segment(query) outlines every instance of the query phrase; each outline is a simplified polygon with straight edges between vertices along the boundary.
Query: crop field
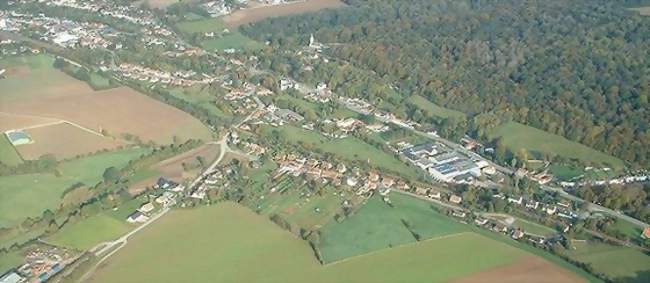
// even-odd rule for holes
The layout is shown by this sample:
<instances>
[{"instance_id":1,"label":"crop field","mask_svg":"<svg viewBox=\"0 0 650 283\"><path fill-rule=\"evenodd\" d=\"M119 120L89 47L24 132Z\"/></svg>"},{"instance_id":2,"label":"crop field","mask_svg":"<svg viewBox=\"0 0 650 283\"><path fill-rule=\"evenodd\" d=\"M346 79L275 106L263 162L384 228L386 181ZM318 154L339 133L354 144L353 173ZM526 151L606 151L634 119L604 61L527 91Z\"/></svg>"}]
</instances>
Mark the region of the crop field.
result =
<instances>
[{"instance_id":1,"label":"crop field","mask_svg":"<svg viewBox=\"0 0 650 283\"><path fill-rule=\"evenodd\" d=\"M24 161L4 134L0 133L0 163L8 165L13 166L21 164Z\"/></svg>"},{"instance_id":2,"label":"crop field","mask_svg":"<svg viewBox=\"0 0 650 283\"><path fill-rule=\"evenodd\" d=\"M333 220L321 230L322 235L319 249L325 262L333 262L343 259L391 247L399 246L417 241L412 233L417 233L421 239L433 238L468 231L466 227L437 212L432 208L430 203L399 194L391 194L390 198L393 203L393 207L388 206L378 197L372 197L360 209L347 219L340 223ZM406 227L405 221L411 227Z\"/></svg>"},{"instance_id":3,"label":"crop field","mask_svg":"<svg viewBox=\"0 0 650 283\"><path fill-rule=\"evenodd\" d=\"M170 143L174 135L181 139L197 138L206 140L211 138L210 130L189 114L146 96L126 87L122 87L99 91L94 91L84 83L66 75L51 66L52 58L45 55L13 58L10 62L1 62L6 64L13 63L12 68L21 69L0 82L0 89L11 89L12 92L0 94L0 112L34 118L69 122L95 132L104 132L116 138L121 138L126 134L137 136L142 141L153 141L159 143ZM23 117L21 127L35 126L26 123ZM17 128L12 125L2 127Z\"/></svg>"},{"instance_id":4,"label":"crop field","mask_svg":"<svg viewBox=\"0 0 650 283\"><path fill-rule=\"evenodd\" d=\"M552 134L538 129L514 122L508 122L494 129L489 137L493 139L498 137L502 138L505 144L512 152L516 152L522 148L526 149L530 152L538 152L562 156L566 158L574 158L589 163L603 164L617 168L621 168L624 166L623 162L619 159L586 146L566 139L558 135Z\"/></svg>"},{"instance_id":5,"label":"crop field","mask_svg":"<svg viewBox=\"0 0 650 283\"><path fill-rule=\"evenodd\" d=\"M65 225L62 229L52 236L46 239L48 243L71 248L83 251L95 246L99 243L116 239L125 234L132 228L124 219L119 220L102 213L100 213L78 222L71 225Z\"/></svg>"},{"instance_id":6,"label":"crop field","mask_svg":"<svg viewBox=\"0 0 650 283\"><path fill-rule=\"evenodd\" d=\"M342 282L444 282L492 270L506 267L531 257L528 253L474 233L466 233L406 245L326 265L320 265L306 243L242 206L231 203L221 203L210 207L174 211L132 238L126 246L101 266L89 281L94 282L261 282ZM533 271L528 268L512 268L511 272L503 275L501 279L515 277L524 280L519 282L532 282L545 274L559 273L554 282L581 282L583 281L543 260ZM489 282L516 282L512 281L484 281Z\"/></svg>"},{"instance_id":7,"label":"crop field","mask_svg":"<svg viewBox=\"0 0 650 283\"><path fill-rule=\"evenodd\" d=\"M323 9L334 8L339 8L345 6L345 4L339 0L305 0L291 3L268 6L264 6L242 9L223 17L223 21L227 27L236 27L242 25L256 22L273 17L279 17L318 11Z\"/></svg>"},{"instance_id":8,"label":"crop field","mask_svg":"<svg viewBox=\"0 0 650 283\"><path fill-rule=\"evenodd\" d=\"M0 222L0 227L7 227L21 222L24 218L38 216L46 209L56 209L60 204L63 192L71 186L78 183L83 183L87 185L93 185L101 181L103 172L107 167L114 166L118 168L126 165L130 159L135 159L148 149L129 149L122 151L99 154L77 160L70 161L62 163L58 168L62 175L58 177L51 173L17 175L0 177Z\"/></svg>"},{"instance_id":9,"label":"crop field","mask_svg":"<svg viewBox=\"0 0 650 283\"><path fill-rule=\"evenodd\" d=\"M67 123L58 123L58 124L41 127L33 128L26 131L34 141L33 143L24 145L17 146L16 148L23 158L29 160L34 160L45 154L52 154L58 159L62 159L71 158L83 154L96 152L102 150L110 150L127 144L117 139L102 136L96 133L90 132Z\"/></svg>"},{"instance_id":10,"label":"crop field","mask_svg":"<svg viewBox=\"0 0 650 283\"><path fill-rule=\"evenodd\" d=\"M246 50L257 50L262 49L264 45L256 41L251 39L244 35L238 32L231 32L218 38L215 38L203 41L201 44L205 49L210 50L215 50L222 51L227 49Z\"/></svg>"},{"instance_id":11,"label":"crop field","mask_svg":"<svg viewBox=\"0 0 650 283\"><path fill-rule=\"evenodd\" d=\"M418 178L418 169L409 166L395 157L360 140L353 137L349 137L342 139L329 139L315 132L306 130L292 126L283 126L276 129L283 137L292 143L297 144L301 143L313 150L316 149L334 154L351 161L355 161L368 162L374 166L392 171L414 179ZM266 129L268 133L275 129Z\"/></svg>"},{"instance_id":12,"label":"crop field","mask_svg":"<svg viewBox=\"0 0 650 283\"><path fill-rule=\"evenodd\" d=\"M618 281L616 282L626 282L635 283L650 282L650 256L632 248L611 245L600 243L584 242L582 243L573 243L576 249L567 252L570 257L576 260L589 264L596 270L605 274L609 277Z\"/></svg>"},{"instance_id":13,"label":"crop field","mask_svg":"<svg viewBox=\"0 0 650 283\"><path fill-rule=\"evenodd\" d=\"M407 102L414 105L426 113L427 116L433 116L441 118L455 118L460 119L465 118L465 114L461 112L439 106L431 102L425 98L418 95L414 95L408 98Z\"/></svg>"}]
</instances>

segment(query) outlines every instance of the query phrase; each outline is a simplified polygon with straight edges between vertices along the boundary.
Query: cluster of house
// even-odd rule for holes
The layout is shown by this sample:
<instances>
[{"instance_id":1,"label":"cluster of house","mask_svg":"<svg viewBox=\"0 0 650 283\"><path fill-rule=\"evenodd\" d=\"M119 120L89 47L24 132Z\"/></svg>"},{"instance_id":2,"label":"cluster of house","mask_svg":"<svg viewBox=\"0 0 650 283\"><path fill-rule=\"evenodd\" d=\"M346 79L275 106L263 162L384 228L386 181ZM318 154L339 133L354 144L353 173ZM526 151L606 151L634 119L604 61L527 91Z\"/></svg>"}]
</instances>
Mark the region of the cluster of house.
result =
<instances>
[{"instance_id":1,"label":"cluster of house","mask_svg":"<svg viewBox=\"0 0 650 283\"><path fill-rule=\"evenodd\" d=\"M266 106L265 111L263 115L262 120L272 126L276 127L281 126L288 123L293 123L300 122L304 120L303 116L289 109L284 108L280 108L272 103Z\"/></svg>"},{"instance_id":2,"label":"cluster of house","mask_svg":"<svg viewBox=\"0 0 650 283\"><path fill-rule=\"evenodd\" d=\"M509 203L526 208L533 211L550 216L554 215L565 219L570 221L574 220L578 217L578 213L574 210L571 203L569 202L542 203L538 201L524 199L522 196L513 196L507 197L502 194L494 194L493 197L507 201Z\"/></svg>"},{"instance_id":3,"label":"cluster of house","mask_svg":"<svg viewBox=\"0 0 650 283\"><path fill-rule=\"evenodd\" d=\"M168 207L172 206L176 204L176 198L178 194L183 192L185 187L175 182L162 177L160 177L154 186L154 189L163 191L161 195L156 195L154 201L150 201L143 204L126 218L128 223L143 223L149 220L150 216L153 214L157 207L157 206Z\"/></svg>"},{"instance_id":4,"label":"cluster of house","mask_svg":"<svg viewBox=\"0 0 650 283\"><path fill-rule=\"evenodd\" d=\"M6 56L16 56L28 53L33 54L39 54L40 50L28 47L23 44L14 41L10 39L0 40L0 59ZM6 74L0 70L0 77ZM3 70L7 71L4 68Z\"/></svg>"},{"instance_id":5,"label":"cluster of house","mask_svg":"<svg viewBox=\"0 0 650 283\"><path fill-rule=\"evenodd\" d=\"M482 173L489 174L493 174L496 170L490 166L488 162L482 160L474 161L462 153L452 149L440 143L427 143L418 145L404 144L401 153L405 158L417 166L429 173L430 176L437 181L448 183L472 183L475 178L480 177Z\"/></svg>"},{"instance_id":6,"label":"cluster of house","mask_svg":"<svg viewBox=\"0 0 650 283\"><path fill-rule=\"evenodd\" d=\"M616 184L620 185L624 184L650 182L650 175L646 174L641 174L639 175L632 175L624 176L607 180L590 180L577 182L571 181L572 182L564 181L560 182L560 185L565 188L580 187L589 185L596 186L603 186L608 184L612 185Z\"/></svg>"},{"instance_id":7,"label":"cluster of house","mask_svg":"<svg viewBox=\"0 0 650 283\"><path fill-rule=\"evenodd\" d=\"M343 105L350 109L351 109L356 112L366 115L370 115L374 110L374 106L366 101L362 99L354 98L340 97L339 100Z\"/></svg>"},{"instance_id":8,"label":"cluster of house","mask_svg":"<svg viewBox=\"0 0 650 283\"><path fill-rule=\"evenodd\" d=\"M351 187L357 196L368 196L378 192L388 202L388 195L391 189L407 190L411 187L406 181L382 174L374 170L366 173L355 167L350 169L346 164L340 163L336 165L319 159L295 155L297 154L281 154L274 157L274 159L279 165L272 178L276 179L285 174L297 177L303 175L311 179L319 181L323 184L331 184L338 187L344 185Z\"/></svg>"},{"instance_id":9,"label":"cluster of house","mask_svg":"<svg viewBox=\"0 0 650 283\"><path fill-rule=\"evenodd\" d=\"M11 283L34 282L45 282L53 276L60 272L65 266L76 260L78 254L65 248L46 245L38 245L26 253L24 260L24 264L14 270L12 270L0 277L0 283Z\"/></svg>"},{"instance_id":10,"label":"cluster of house","mask_svg":"<svg viewBox=\"0 0 650 283\"><path fill-rule=\"evenodd\" d=\"M231 184L225 177L226 174L230 174L232 172L230 168L221 167L216 169L205 176L201 183L200 181L197 186L193 188L190 188L190 197L197 199L205 199L208 189L213 188L226 188Z\"/></svg>"},{"instance_id":11,"label":"cluster of house","mask_svg":"<svg viewBox=\"0 0 650 283\"><path fill-rule=\"evenodd\" d=\"M157 25L157 22L153 14L148 11L140 9L134 6L122 6L114 2L116 1L104 0L95 0L91 1L85 0L46 0L40 1L50 6L56 6L72 8L92 12L93 14L116 18L122 20L132 23L146 26Z\"/></svg>"},{"instance_id":12,"label":"cluster of house","mask_svg":"<svg viewBox=\"0 0 650 283\"><path fill-rule=\"evenodd\" d=\"M233 11L233 7L230 1L220 0L216 1L212 1L204 3L200 5L202 9L206 11L211 17L215 18L229 14Z\"/></svg>"},{"instance_id":13,"label":"cluster of house","mask_svg":"<svg viewBox=\"0 0 650 283\"><path fill-rule=\"evenodd\" d=\"M175 86L189 87L196 84L208 84L214 81L216 79L205 74L198 74L193 70L185 71L180 70L172 72L157 70L139 65L127 63L121 63L112 70L124 78L140 81L147 81L153 83L158 83Z\"/></svg>"}]
</instances>

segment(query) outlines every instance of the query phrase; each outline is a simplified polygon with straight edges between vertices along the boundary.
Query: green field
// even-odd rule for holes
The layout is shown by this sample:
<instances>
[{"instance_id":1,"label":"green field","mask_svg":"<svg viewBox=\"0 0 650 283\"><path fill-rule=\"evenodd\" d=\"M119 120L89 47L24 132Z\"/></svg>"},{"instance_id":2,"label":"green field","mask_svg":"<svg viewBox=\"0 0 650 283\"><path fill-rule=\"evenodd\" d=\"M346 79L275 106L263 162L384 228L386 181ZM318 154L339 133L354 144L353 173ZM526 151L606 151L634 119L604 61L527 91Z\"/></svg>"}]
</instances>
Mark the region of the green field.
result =
<instances>
[{"instance_id":1,"label":"green field","mask_svg":"<svg viewBox=\"0 0 650 283\"><path fill-rule=\"evenodd\" d=\"M507 245L473 233L465 233L449 237L420 242L380 251L372 254L328 265L319 265L307 244L263 218L238 205L230 203L223 203L198 209L174 211L132 238L126 246L103 265L92 278L91 282L284 282L316 282L442 282L509 264L529 254Z\"/></svg>"},{"instance_id":2,"label":"green field","mask_svg":"<svg viewBox=\"0 0 650 283\"><path fill-rule=\"evenodd\" d=\"M389 170L400 174L405 177L416 179L419 178L418 169L413 167L409 167L406 163L399 160L395 157L354 137L349 137L341 139L329 139L313 131L306 130L292 126L286 125L276 128L266 128L266 134L270 134L271 130L276 130L288 141L295 144L303 144L309 149L318 149L322 151L334 154L348 160L353 161L368 162L373 166Z\"/></svg>"},{"instance_id":3,"label":"green field","mask_svg":"<svg viewBox=\"0 0 650 283\"><path fill-rule=\"evenodd\" d=\"M454 118L461 119L465 118L465 114L461 112L439 106L431 102L425 98L421 96L417 95L412 95L414 96L409 97L407 101L408 102L422 110L427 116L435 116L441 118Z\"/></svg>"},{"instance_id":4,"label":"green field","mask_svg":"<svg viewBox=\"0 0 650 283\"><path fill-rule=\"evenodd\" d=\"M21 157L15 149L14 147L9 141L5 135L0 133L0 163L2 163L11 166L15 166L21 164L23 161Z\"/></svg>"},{"instance_id":5,"label":"green field","mask_svg":"<svg viewBox=\"0 0 650 283\"><path fill-rule=\"evenodd\" d=\"M71 186L80 182L90 186L94 185L102 180L102 175L105 169L112 166L119 168L125 166L129 161L138 157L149 150L142 148L134 148L120 151L99 154L76 160L64 162L58 168L61 174L58 178L54 173L45 173L5 176L0 177L0 223L0 227L7 227L20 222L27 217L40 216L45 209L56 209L59 205L63 192Z\"/></svg>"},{"instance_id":6,"label":"green field","mask_svg":"<svg viewBox=\"0 0 650 283\"><path fill-rule=\"evenodd\" d=\"M529 221L523 219L517 218L514 224L513 224L515 227L523 229L526 233L530 233L542 236L549 236L553 235L557 233L557 231L549 227L536 223Z\"/></svg>"},{"instance_id":7,"label":"green field","mask_svg":"<svg viewBox=\"0 0 650 283\"><path fill-rule=\"evenodd\" d=\"M201 44L202 47L209 50L221 50L231 49L258 50L265 46L258 42L253 40L238 32L231 32L220 37L207 40L203 41Z\"/></svg>"},{"instance_id":8,"label":"green field","mask_svg":"<svg viewBox=\"0 0 650 283\"><path fill-rule=\"evenodd\" d=\"M72 82L77 83L77 80L58 70L53 67L54 58L47 55L37 55L35 56L29 56L13 57L0 60L0 69L13 67L26 68L26 70L20 72L28 72L28 75L11 76L7 79L0 80L0 89L5 90L12 90L0 92L0 103L6 103L23 100L34 99L41 97L47 97L66 95L66 93L61 91L57 88L51 88L46 86L63 85L67 82Z\"/></svg>"},{"instance_id":9,"label":"green field","mask_svg":"<svg viewBox=\"0 0 650 283\"><path fill-rule=\"evenodd\" d=\"M78 222L71 225L67 225L55 234L47 239L46 241L53 244L81 250L86 250L102 242L107 241L114 240L127 233L132 227L125 222L125 219L118 220L103 213L100 213Z\"/></svg>"},{"instance_id":10,"label":"green field","mask_svg":"<svg viewBox=\"0 0 650 283\"><path fill-rule=\"evenodd\" d=\"M180 31L187 34L191 34L211 32L222 32L226 28L222 21L219 19L210 18L212 19L207 19L191 21L186 21L177 23L176 26Z\"/></svg>"},{"instance_id":11,"label":"green field","mask_svg":"<svg viewBox=\"0 0 650 283\"><path fill-rule=\"evenodd\" d=\"M9 252L11 253L3 254L0 258L0 274L4 274L5 273L11 269L22 264L23 260L23 258L19 252Z\"/></svg>"},{"instance_id":12,"label":"green field","mask_svg":"<svg viewBox=\"0 0 650 283\"><path fill-rule=\"evenodd\" d=\"M199 86L194 86L187 88L176 88L170 89L170 94L175 97L181 99L190 103L201 107L205 109L215 116L223 117L227 116L231 116L231 114L227 114L216 106L215 99L216 99L215 95L206 88Z\"/></svg>"},{"instance_id":13,"label":"green field","mask_svg":"<svg viewBox=\"0 0 650 283\"><path fill-rule=\"evenodd\" d=\"M434 210L429 202L395 193L390 196L393 206L392 208L386 204L378 197L372 197L353 215L341 223L333 221L322 229L321 243L319 247L324 261L331 262L387 248L415 242L414 236L401 220L405 220L410 224L410 229L419 235L421 239L437 237L468 231L465 225L460 224Z\"/></svg>"},{"instance_id":14,"label":"green field","mask_svg":"<svg viewBox=\"0 0 650 283\"><path fill-rule=\"evenodd\" d=\"M575 249L567 252L570 257L582 262L588 263L596 270L605 274L613 279L620 280L619 282L640 283L650 282L650 256L631 248L616 246L600 243L582 242L584 243L574 243Z\"/></svg>"},{"instance_id":15,"label":"green field","mask_svg":"<svg viewBox=\"0 0 650 283\"><path fill-rule=\"evenodd\" d=\"M538 129L514 122L509 122L496 127L489 135L489 139L502 138L505 144L512 152L516 152L520 149L523 148L531 152L547 153L548 154L561 156L565 158L571 158L580 160L587 163L601 164L620 169L624 166L623 162L619 159L586 146L566 139L558 135L552 134Z\"/></svg>"}]
</instances>

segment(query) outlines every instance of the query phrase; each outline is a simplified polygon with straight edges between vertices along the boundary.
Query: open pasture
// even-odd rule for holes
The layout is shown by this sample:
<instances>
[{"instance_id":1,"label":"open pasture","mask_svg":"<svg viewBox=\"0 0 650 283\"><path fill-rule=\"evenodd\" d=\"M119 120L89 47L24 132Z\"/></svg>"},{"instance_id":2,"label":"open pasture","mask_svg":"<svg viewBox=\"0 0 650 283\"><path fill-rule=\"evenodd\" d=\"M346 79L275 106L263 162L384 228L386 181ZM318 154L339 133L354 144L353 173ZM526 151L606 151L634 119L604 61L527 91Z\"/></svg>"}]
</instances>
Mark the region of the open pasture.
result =
<instances>
[{"instance_id":1,"label":"open pasture","mask_svg":"<svg viewBox=\"0 0 650 283\"><path fill-rule=\"evenodd\" d=\"M266 18L288 16L298 14L318 11L323 9L344 7L346 5L339 0L305 0L301 1L296 1L284 4L274 5L267 5L248 8L239 10L227 15L222 18L225 25L231 28L260 21L266 19Z\"/></svg>"},{"instance_id":2,"label":"open pasture","mask_svg":"<svg viewBox=\"0 0 650 283\"><path fill-rule=\"evenodd\" d=\"M0 163L11 166L19 165L23 162L22 158L15 149L14 147L4 134L0 134Z\"/></svg>"},{"instance_id":3,"label":"open pasture","mask_svg":"<svg viewBox=\"0 0 650 283\"><path fill-rule=\"evenodd\" d=\"M650 256L632 248L612 245L588 241L586 242L574 242L575 249L567 251L567 255L575 260L589 264L597 271L603 273L611 279L618 280L617 282L635 283L650 282Z\"/></svg>"},{"instance_id":4,"label":"open pasture","mask_svg":"<svg viewBox=\"0 0 650 283\"><path fill-rule=\"evenodd\" d=\"M64 159L71 158L88 153L92 153L102 150L109 150L126 145L126 143L116 139L99 135L99 134L87 131L83 129L67 123L57 123L57 124L29 129L25 131L30 135L34 142L24 145L17 146L16 148L23 158L29 160L34 160L45 154L52 154L58 159Z\"/></svg>"},{"instance_id":5,"label":"open pasture","mask_svg":"<svg viewBox=\"0 0 650 283\"><path fill-rule=\"evenodd\" d=\"M59 207L63 196L63 192L74 184L81 183L91 186L101 181L104 170L109 167L114 166L118 168L125 166L129 161L138 157L148 149L135 148L115 152L103 153L80 159L64 162L57 168L61 174L57 176L52 173L26 174L0 177L0 227L8 227L19 223L26 217L40 216L44 210L49 209L53 210Z\"/></svg>"},{"instance_id":6,"label":"open pasture","mask_svg":"<svg viewBox=\"0 0 650 283\"><path fill-rule=\"evenodd\" d=\"M64 226L62 229L52 236L47 238L46 241L53 244L83 251L95 246L99 243L106 241L114 240L127 233L132 227L123 219L119 220L102 213L97 214L73 224Z\"/></svg>"},{"instance_id":7,"label":"open pasture","mask_svg":"<svg viewBox=\"0 0 650 283\"><path fill-rule=\"evenodd\" d=\"M249 210L234 203L222 203L209 207L174 211L134 236L126 246L101 266L89 281L94 282L272 282L341 282L377 282L444 282L508 266L531 257L528 253L474 233L464 233L445 238L434 239L384 250L331 264L320 265L306 243ZM504 281L513 276L535 283L534 277L557 271L553 264L534 267L536 273L526 276L522 273L531 269L516 269L511 273L503 274ZM566 273L553 282L583 282L579 277Z\"/></svg>"},{"instance_id":8,"label":"open pasture","mask_svg":"<svg viewBox=\"0 0 650 283\"><path fill-rule=\"evenodd\" d=\"M439 213L432 208L430 203L399 194L391 194L390 198L393 204L392 208L379 197L372 197L356 212L339 224L334 219L321 230L321 242L319 248L324 262L333 262L347 258L364 254L391 247L399 246L417 241L413 233L417 233L420 240L468 231L466 227Z\"/></svg>"},{"instance_id":9,"label":"open pasture","mask_svg":"<svg viewBox=\"0 0 650 283\"><path fill-rule=\"evenodd\" d=\"M509 122L496 127L489 135L489 139L502 138L505 144L513 153L523 148L532 153L536 152L576 159L580 160L583 162L604 165L620 169L624 166L623 162L617 158L607 154L557 135L515 122Z\"/></svg>"}]
</instances>

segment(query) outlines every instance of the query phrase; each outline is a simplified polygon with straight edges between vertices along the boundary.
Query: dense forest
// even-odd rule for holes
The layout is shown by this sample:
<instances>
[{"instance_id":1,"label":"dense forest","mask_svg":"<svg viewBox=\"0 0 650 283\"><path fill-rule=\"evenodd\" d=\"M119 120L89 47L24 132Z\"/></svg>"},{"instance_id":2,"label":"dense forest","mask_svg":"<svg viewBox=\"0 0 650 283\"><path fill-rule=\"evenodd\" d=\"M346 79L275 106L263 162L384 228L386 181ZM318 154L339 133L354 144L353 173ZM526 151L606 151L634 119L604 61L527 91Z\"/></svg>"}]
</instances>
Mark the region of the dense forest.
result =
<instances>
[{"instance_id":1,"label":"dense forest","mask_svg":"<svg viewBox=\"0 0 650 283\"><path fill-rule=\"evenodd\" d=\"M322 42L335 44L326 52L358 68L371 70L376 77L387 83L405 99L413 95L420 95L440 105L466 113L471 117L500 117L497 123L512 120L560 135L619 157L637 166L647 167L650 160L650 117L648 97L650 90L650 17L643 17L625 7L650 3L644 0L428 0L347 0L348 7L319 13L287 18L277 18L242 28L247 35L282 48L293 48L305 42L311 32ZM494 119L474 122L487 128L495 126ZM478 138L485 138L486 130L473 132Z\"/></svg>"}]
</instances>

